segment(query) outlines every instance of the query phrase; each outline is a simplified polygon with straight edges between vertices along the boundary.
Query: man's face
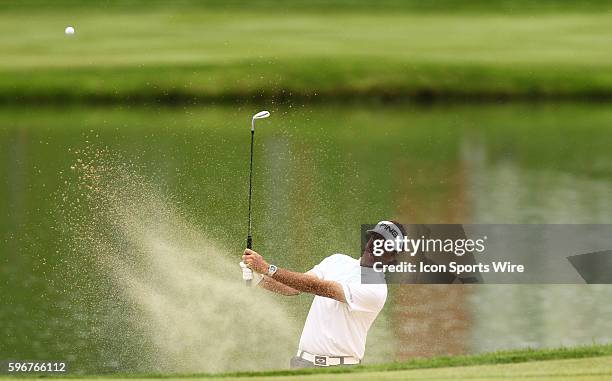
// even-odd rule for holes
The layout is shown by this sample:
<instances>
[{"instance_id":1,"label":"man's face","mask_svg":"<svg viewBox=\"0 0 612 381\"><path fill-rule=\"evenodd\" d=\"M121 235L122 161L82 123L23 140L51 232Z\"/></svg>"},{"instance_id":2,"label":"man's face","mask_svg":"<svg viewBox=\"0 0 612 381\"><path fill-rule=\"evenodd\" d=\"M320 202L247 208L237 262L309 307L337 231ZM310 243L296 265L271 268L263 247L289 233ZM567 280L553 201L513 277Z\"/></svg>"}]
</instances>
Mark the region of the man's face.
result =
<instances>
[{"instance_id":1,"label":"man's face","mask_svg":"<svg viewBox=\"0 0 612 381\"><path fill-rule=\"evenodd\" d=\"M366 243L363 255L366 256L372 256L377 262L381 262L385 264L393 262L395 259L396 251L384 251L383 256L374 256L373 251L374 253L374 240L385 240L380 234L376 233L371 233L369 236L368 242Z\"/></svg>"}]
</instances>

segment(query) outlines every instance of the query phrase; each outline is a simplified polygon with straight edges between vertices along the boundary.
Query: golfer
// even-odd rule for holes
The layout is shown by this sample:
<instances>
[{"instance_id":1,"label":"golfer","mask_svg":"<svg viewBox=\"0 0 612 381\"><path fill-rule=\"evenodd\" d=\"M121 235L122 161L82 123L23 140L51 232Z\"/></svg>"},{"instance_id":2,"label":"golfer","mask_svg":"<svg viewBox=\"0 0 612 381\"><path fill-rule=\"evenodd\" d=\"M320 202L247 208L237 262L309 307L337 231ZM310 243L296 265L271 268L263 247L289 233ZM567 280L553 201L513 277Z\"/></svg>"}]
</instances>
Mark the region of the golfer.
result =
<instances>
[{"instance_id":1,"label":"golfer","mask_svg":"<svg viewBox=\"0 0 612 381\"><path fill-rule=\"evenodd\" d=\"M293 296L305 292L315 295L304 325L297 353L290 363L292 368L302 368L320 366L358 365L364 357L367 332L384 305L387 297L387 287L383 274L372 270L374 263L388 264L394 262L396 252L385 252L380 256L373 256L373 242L377 239L390 240L403 239L405 233L401 225L390 221L381 221L372 230L368 230L368 242L360 260L341 254L333 254L305 273L293 272L268 263L261 255L249 248L244 251L243 260L240 264L243 272L243 278L268 290L284 295ZM362 278L369 278L366 283L362 283Z\"/></svg>"}]
</instances>

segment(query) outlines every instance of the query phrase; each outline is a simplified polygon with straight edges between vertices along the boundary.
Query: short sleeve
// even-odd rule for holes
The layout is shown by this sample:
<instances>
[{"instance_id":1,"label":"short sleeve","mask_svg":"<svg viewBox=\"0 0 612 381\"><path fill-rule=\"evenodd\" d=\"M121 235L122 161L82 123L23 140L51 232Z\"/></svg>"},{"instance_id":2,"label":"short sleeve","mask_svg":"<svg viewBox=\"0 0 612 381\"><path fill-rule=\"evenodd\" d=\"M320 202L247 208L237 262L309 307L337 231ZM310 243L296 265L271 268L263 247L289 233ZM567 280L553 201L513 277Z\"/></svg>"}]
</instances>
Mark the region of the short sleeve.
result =
<instances>
[{"instance_id":1,"label":"short sleeve","mask_svg":"<svg viewBox=\"0 0 612 381\"><path fill-rule=\"evenodd\" d=\"M346 301L351 311L369 312L378 313L384 306L387 295L386 285L353 283L341 283L344 293Z\"/></svg>"},{"instance_id":2,"label":"short sleeve","mask_svg":"<svg viewBox=\"0 0 612 381\"><path fill-rule=\"evenodd\" d=\"M330 257L328 257L323 259L320 263L316 265L310 270L307 272L314 275L318 278L323 279L325 279L325 274L327 266L329 262Z\"/></svg>"},{"instance_id":3,"label":"short sleeve","mask_svg":"<svg viewBox=\"0 0 612 381\"><path fill-rule=\"evenodd\" d=\"M341 254L333 254L323 259L320 263L316 265L310 270L307 272L312 274L321 279L326 279L326 274L328 274L330 268L337 266L342 261L343 255Z\"/></svg>"}]
</instances>

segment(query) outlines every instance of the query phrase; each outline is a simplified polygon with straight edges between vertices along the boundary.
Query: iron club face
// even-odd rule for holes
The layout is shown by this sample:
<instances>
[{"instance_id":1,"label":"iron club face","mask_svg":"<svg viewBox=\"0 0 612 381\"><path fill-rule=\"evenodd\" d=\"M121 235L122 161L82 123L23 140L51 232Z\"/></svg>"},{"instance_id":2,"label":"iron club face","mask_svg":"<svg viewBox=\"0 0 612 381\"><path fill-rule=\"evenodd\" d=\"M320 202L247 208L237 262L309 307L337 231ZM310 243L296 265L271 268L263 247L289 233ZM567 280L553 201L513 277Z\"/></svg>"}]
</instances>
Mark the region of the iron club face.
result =
<instances>
[{"instance_id":1,"label":"iron club face","mask_svg":"<svg viewBox=\"0 0 612 381\"><path fill-rule=\"evenodd\" d=\"M268 111L262 111L260 112L259 112L253 116L253 119L261 119L266 118L270 116L270 112Z\"/></svg>"},{"instance_id":2,"label":"iron club face","mask_svg":"<svg viewBox=\"0 0 612 381\"><path fill-rule=\"evenodd\" d=\"M261 111L252 116L252 126L251 130L254 131L255 120L258 119L262 119L267 118L270 116L270 112L268 111Z\"/></svg>"}]
</instances>

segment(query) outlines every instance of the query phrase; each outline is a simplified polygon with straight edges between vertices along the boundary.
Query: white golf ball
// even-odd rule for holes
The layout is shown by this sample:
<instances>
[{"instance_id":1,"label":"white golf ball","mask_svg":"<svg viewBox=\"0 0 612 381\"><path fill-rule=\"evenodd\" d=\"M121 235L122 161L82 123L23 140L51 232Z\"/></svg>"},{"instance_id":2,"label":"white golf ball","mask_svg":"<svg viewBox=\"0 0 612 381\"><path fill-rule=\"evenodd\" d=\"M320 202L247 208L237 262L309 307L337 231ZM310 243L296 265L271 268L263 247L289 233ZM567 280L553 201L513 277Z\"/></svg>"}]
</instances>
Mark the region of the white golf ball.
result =
<instances>
[{"instance_id":1,"label":"white golf ball","mask_svg":"<svg viewBox=\"0 0 612 381\"><path fill-rule=\"evenodd\" d=\"M65 29L65 34L68 35L74 35L75 31L74 27L70 26L67 26Z\"/></svg>"}]
</instances>

